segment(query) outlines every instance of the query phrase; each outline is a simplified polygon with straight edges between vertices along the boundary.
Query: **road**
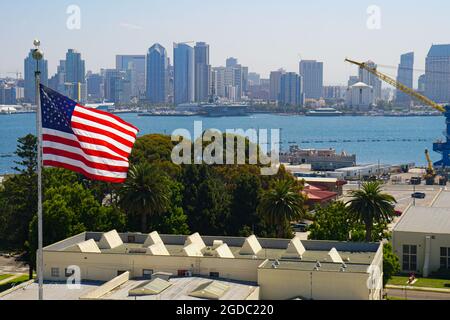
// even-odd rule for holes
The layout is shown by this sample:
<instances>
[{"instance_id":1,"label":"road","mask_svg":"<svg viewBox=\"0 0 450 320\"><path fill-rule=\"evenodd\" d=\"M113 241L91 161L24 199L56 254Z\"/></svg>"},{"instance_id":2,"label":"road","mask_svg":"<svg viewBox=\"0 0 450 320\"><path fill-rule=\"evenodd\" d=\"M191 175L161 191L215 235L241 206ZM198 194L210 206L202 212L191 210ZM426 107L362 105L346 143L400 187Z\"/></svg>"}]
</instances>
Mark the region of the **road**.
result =
<instances>
[{"instance_id":1,"label":"road","mask_svg":"<svg viewBox=\"0 0 450 320\"><path fill-rule=\"evenodd\" d=\"M405 299L410 300L450 300L450 294L446 293L431 292L417 291L412 290L390 289L386 289L386 290L388 297L392 297Z\"/></svg>"}]
</instances>

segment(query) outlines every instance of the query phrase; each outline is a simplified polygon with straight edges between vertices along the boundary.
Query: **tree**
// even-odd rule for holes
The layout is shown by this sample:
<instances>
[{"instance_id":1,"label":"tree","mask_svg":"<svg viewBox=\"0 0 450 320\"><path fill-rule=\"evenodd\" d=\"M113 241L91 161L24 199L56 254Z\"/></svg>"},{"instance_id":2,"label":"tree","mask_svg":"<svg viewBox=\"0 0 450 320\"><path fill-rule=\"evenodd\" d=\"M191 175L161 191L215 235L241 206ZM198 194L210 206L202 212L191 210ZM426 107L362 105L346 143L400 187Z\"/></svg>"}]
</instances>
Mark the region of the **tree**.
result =
<instances>
[{"instance_id":1,"label":"tree","mask_svg":"<svg viewBox=\"0 0 450 320\"><path fill-rule=\"evenodd\" d=\"M122 208L128 213L140 215L141 221L141 232L148 232L148 227L147 218L164 213L169 208L170 202L170 179L168 175L147 162L143 162L133 166L130 168L127 180L120 191L120 203Z\"/></svg>"},{"instance_id":2,"label":"tree","mask_svg":"<svg viewBox=\"0 0 450 320\"><path fill-rule=\"evenodd\" d=\"M269 225L274 225L277 231L277 237L281 238L285 236L290 236L291 234L288 227L290 222L301 219L305 215L304 204L304 199L301 193L301 188L296 184L294 180L288 179L283 179L281 180L276 180L272 187L263 193L261 201L259 205L258 210L262 215Z\"/></svg>"},{"instance_id":3,"label":"tree","mask_svg":"<svg viewBox=\"0 0 450 320\"><path fill-rule=\"evenodd\" d=\"M390 279L396 274L400 271L400 266L399 259L393 252L392 244L390 243L385 243L383 247L383 281L384 287Z\"/></svg>"},{"instance_id":4,"label":"tree","mask_svg":"<svg viewBox=\"0 0 450 320\"><path fill-rule=\"evenodd\" d=\"M350 195L353 199L348 202L351 216L353 220L364 223L366 231L366 242L372 242L372 231L374 223L386 223L390 222L394 214L394 205L397 201L391 195L382 193L380 182L369 182L364 183L361 190L355 190L351 191Z\"/></svg>"},{"instance_id":5,"label":"tree","mask_svg":"<svg viewBox=\"0 0 450 320\"><path fill-rule=\"evenodd\" d=\"M31 134L27 134L29 135L22 137L17 140L18 144L15 153L21 160L19 161L13 161L21 167L14 167L13 169L18 172L22 174L26 174L30 177L34 175L36 171L37 165L37 137Z\"/></svg>"},{"instance_id":6,"label":"tree","mask_svg":"<svg viewBox=\"0 0 450 320\"><path fill-rule=\"evenodd\" d=\"M318 206L315 211L314 222L309 229L310 232L309 239L316 240L324 240L347 241L349 240L349 235L353 227L353 223L350 219L348 210L343 202L339 201L330 204L326 207L322 207Z\"/></svg>"}]
</instances>

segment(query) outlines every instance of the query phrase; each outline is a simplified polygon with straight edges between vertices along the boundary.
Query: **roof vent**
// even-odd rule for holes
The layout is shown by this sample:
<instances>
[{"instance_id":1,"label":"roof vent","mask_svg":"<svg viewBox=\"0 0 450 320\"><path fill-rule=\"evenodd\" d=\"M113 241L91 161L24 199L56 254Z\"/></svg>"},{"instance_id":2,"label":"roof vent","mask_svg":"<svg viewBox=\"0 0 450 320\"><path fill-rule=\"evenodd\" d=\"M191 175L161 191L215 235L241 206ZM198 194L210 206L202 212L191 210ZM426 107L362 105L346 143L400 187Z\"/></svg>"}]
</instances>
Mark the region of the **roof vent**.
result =
<instances>
[{"instance_id":1,"label":"roof vent","mask_svg":"<svg viewBox=\"0 0 450 320\"><path fill-rule=\"evenodd\" d=\"M321 267L321 265L320 261L317 261L316 263L316 267L319 268Z\"/></svg>"}]
</instances>

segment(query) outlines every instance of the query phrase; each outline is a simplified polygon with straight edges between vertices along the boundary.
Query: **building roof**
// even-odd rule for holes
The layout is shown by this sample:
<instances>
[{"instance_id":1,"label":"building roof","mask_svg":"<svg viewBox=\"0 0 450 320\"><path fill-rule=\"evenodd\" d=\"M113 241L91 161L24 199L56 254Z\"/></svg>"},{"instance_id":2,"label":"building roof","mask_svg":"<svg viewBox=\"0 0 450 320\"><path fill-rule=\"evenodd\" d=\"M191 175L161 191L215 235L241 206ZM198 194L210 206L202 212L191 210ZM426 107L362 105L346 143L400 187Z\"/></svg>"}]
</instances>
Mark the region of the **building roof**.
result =
<instances>
[{"instance_id":1,"label":"building roof","mask_svg":"<svg viewBox=\"0 0 450 320\"><path fill-rule=\"evenodd\" d=\"M307 196L308 200L315 201L324 201L328 200L333 199L338 195L336 192L327 191L317 190L305 189L303 193Z\"/></svg>"},{"instance_id":2,"label":"building roof","mask_svg":"<svg viewBox=\"0 0 450 320\"><path fill-rule=\"evenodd\" d=\"M372 87L362 82L358 82L354 84L350 87L365 87L369 88Z\"/></svg>"},{"instance_id":3,"label":"building roof","mask_svg":"<svg viewBox=\"0 0 450 320\"><path fill-rule=\"evenodd\" d=\"M432 205L432 207L441 208L450 208L450 192L446 191L442 191Z\"/></svg>"},{"instance_id":4,"label":"building roof","mask_svg":"<svg viewBox=\"0 0 450 320\"><path fill-rule=\"evenodd\" d=\"M397 224L394 229L395 232L412 232L436 234L450 234L450 208L422 207L413 206L408 209Z\"/></svg>"},{"instance_id":5,"label":"building roof","mask_svg":"<svg viewBox=\"0 0 450 320\"><path fill-rule=\"evenodd\" d=\"M432 45L428 53L428 57L446 57L450 56L450 44L440 44L438 45Z\"/></svg>"}]
</instances>

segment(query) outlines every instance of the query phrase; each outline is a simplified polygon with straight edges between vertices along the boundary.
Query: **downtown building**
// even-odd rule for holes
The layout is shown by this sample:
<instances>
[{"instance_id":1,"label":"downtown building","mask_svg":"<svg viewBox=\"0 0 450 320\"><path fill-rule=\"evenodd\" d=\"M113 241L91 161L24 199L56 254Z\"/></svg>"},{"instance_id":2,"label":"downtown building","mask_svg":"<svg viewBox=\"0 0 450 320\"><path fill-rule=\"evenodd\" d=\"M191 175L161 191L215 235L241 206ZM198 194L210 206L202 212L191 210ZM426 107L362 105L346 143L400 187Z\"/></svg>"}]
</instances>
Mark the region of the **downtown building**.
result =
<instances>
[{"instance_id":1,"label":"downtown building","mask_svg":"<svg viewBox=\"0 0 450 320\"><path fill-rule=\"evenodd\" d=\"M373 93L373 99L374 103L375 103L382 99L382 82L378 77L371 73L366 70L359 68L359 82L361 82L371 87L372 87ZM367 61L366 64L367 65L371 68L376 69L377 65L373 62L371 61Z\"/></svg>"},{"instance_id":2,"label":"downtown building","mask_svg":"<svg viewBox=\"0 0 450 320\"><path fill-rule=\"evenodd\" d=\"M401 59L398 68L397 81L401 83L410 88L413 88L413 78L414 56L414 52L410 52L405 54L401 55ZM405 93L400 90L396 90L396 95L395 102L399 105L410 107L412 102L411 96Z\"/></svg>"},{"instance_id":3,"label":"downtown building","mask_svg":"<svg viewBox=\"0 0 450 320\"><path fill-rule=\"evenodd\" d=\"M280 81L280 89L279 100L278 102L279 106L302 106L304 103L304 96L302 88L303 86L303 80L301 76L294 72L287 72L282 75Z\"/></svg>"},{"instance_id":4,"label":"downtown building","mask_svg":"<svg viewBox=\"0 0 450 320\"><path fill-rule=\"evenodd\" d=\"M85 102L87 99L86 81L85 62L81 57L81 53L80 53L73 49L69 49L66 54L65 67L65 86L66 88L65 92L68 97L79 102Z\"/></svg>"},{"instance_id":5,"label":"downtown building","mask_svg":"<svg viewBox=\"0 0 450 320\"><path fill-rule=\"evenodd\" d=\"M195 101L195 86L194 49L190 46L184 43L174 43L174 51L173 55L174 59L174 101L175 105L186 103L191 103Z\"/></svg>"},{"instance_id":6,"label":"downtown building","mask_svg":"<svg viewBox=\"0 0 450 320\"><path fill-rule=\"evenodd\" d=\"M37 63L33 58L32 54L34 50L32 48L24 61L24 102L29 103L35 104L36 96L36 84L35 77L36 67L38 66L40 72L40 76L41 84L48 86L48 64L47 60L43 59Z\"/></svg>"},{"instance_id":7,"label":"downtown building","mask_svg":"<svg viewBox=\"0 0 450 320\"><path fill-rule=\"evenodd\" d=\"M130 82L131 88L131 96L140 99L145 97L146 83L146 55L116 55L116 70L121 71L126 71L128 80Z\"/></svg>"},{"instance_id":8,"label":"downtown building","mask_svg":"<svg viewBox=\"0 0 450 320\"><path fill-rule=\"evenodd\" d=\"M430 49L426 58L425 85L425 93L428 98L438 103L450 103L450 44L445 44L443 45L433 45Z\"/></svg>"},{"instance_id":9,"label":"downtown building","mask_svg":"<svg viewBox=\"0 0 450 320\"><path fill-rule=\"evenodd\" d=\"M269 93L270 101L274 102L278 102L280 94L281 90L281 79L282 75L286 73L284 69L279 69L279 70L271 72L269 82L270 80L270 85Z\"/></svg>"},{"instance_id":10,"label":"downtown building","mask_svg":"<svg viewBox=\"0 0 450 320\"><path fill-rule=\"evenodd\" d=\"M313 60L302 60L299 64L299 74L303 77L305 98L318 100L323 97L323 63Z\"/></svg>"},{"instance_id":11,"label":"downtown building","mask_svg":"<svg viewBox=\"0 0 450 320\"><path fill-rule=\"evenodd\" d=\"M199 103L204 102L208 102L211 91L211 67L209 59L209 45L204 42L197 42L194 48L195 87L195 101Z\"/></svg>"},{"instance_id":12,"label":"downtown building","mask_svg":"<svg viewBox=\"0 0 450 320\"><path fill-rule=\"evenodd\" d=\"M148 51L146 62L146 97L148 102L155 104L164 104L167 102L168 88L168 61L166 49L158 43L155 43Z\"/></svg>"}]
</instances>

